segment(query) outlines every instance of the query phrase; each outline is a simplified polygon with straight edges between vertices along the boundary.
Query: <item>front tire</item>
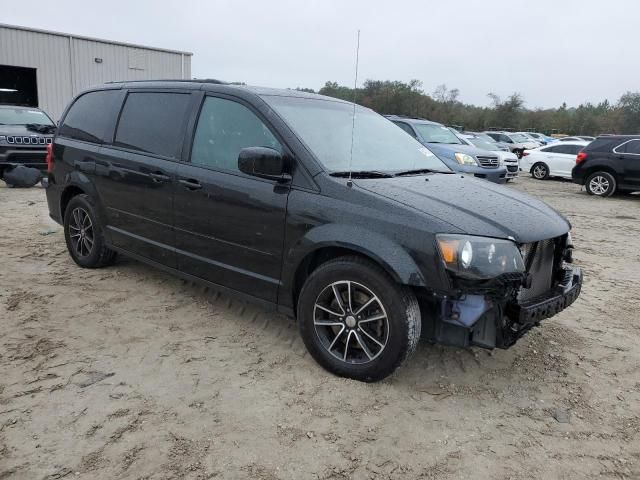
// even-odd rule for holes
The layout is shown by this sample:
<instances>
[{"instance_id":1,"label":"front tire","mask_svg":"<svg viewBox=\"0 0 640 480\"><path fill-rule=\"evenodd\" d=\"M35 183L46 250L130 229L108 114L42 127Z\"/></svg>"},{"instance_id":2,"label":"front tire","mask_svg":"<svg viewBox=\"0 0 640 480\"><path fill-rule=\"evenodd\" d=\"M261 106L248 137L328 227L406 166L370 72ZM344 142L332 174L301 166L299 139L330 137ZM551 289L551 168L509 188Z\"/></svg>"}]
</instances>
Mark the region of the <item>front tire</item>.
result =
<instances>
[{"instance_id":1,"label":"front tire","mask_svg":"<svg viewBox=\"0 0 640 480\"><path fill-rule=\"evenodd\" d=\"M602 172L595 172L588 177L585 183L586 190L591 195L603 197L608 197L614 194L617 187L617 183L615 177L609 173L600 171Z\"/></svg>"},{"instance_id":2,"label":"front tire","mask_svg":"<svg viewBox=\"0 0 640 480\"><path fill-rule=\"evenodd\" d=\"M327 370L337 375L367 382L378 381L393 373L416 349L420 337L421 323L420 311L416 297L411 290L396 283L379 267L370 261L357 257L341 257L321 265L307 279L300 293L297 309L299 329L305 345L314 359Z\"/></svg>"},{"instance_id":3,"label":"front tire","mask_svg":"<svg viewBox=\"0 0 640 480\"><path fill-rule=\"evenodd\" d=\"M540 180L546 180L549 176L549 168L545 163L539 162L532 166L531 170L531 174L535 179Z\"/></svg>"},{"instance_id":4,"label":"front tire","mask_svg":"<svg viewBox=\"0 0 640 480\"><path fill-rule=\"evenodd\" d=\"M69 202L64 213L64 234L69 253L75 263L84 268L100 268L112 264L117 254L106 246L102 227L95 212L95 208L89 196L85 194L81 194L72 198Z\"/></svg>"}]
</instances>

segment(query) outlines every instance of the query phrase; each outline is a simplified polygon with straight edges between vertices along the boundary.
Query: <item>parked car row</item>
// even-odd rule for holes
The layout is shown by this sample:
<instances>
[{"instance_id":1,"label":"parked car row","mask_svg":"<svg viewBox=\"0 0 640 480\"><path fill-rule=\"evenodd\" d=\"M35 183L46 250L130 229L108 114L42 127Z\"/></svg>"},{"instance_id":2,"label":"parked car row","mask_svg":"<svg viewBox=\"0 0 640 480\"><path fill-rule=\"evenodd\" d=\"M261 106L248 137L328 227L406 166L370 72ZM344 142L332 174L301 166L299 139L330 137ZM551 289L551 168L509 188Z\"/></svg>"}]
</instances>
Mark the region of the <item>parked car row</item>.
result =
<instances>
[{"instance_id":1,"label":"parked car row","mask_svg":"<svg viewBox=\"0 0 640 480\"><path fill-rule=\"evenodd\" d=\"M475 134L460 134L453 129L442 124L424 119L394 115L385 116L412 137L428 148L452 170L457 172L464 173L496 183L503 183L517 177L519 171L518 158L514 155L510 154L509 149L498 144L491 139L482 138ZM475 142L470 140L475 138Z\"/></svg>"},{"instance_id":2,"label":"parked car row","mask_svg":"<svg viewBox=\"0 0 640 480\"><path fill-rule=\"evenodd\" d=\"M529 172L536 179L542 180L552 177L571 179L575 183L583 185L589 194L603 197L610 196L617 192L640 190L640 136L628 135L608 135L595 138L589 142L590 137L578 136L575 141L563 139L548 145L525 151L520 164L521 170Z\"/></svg>"}]
</instances>

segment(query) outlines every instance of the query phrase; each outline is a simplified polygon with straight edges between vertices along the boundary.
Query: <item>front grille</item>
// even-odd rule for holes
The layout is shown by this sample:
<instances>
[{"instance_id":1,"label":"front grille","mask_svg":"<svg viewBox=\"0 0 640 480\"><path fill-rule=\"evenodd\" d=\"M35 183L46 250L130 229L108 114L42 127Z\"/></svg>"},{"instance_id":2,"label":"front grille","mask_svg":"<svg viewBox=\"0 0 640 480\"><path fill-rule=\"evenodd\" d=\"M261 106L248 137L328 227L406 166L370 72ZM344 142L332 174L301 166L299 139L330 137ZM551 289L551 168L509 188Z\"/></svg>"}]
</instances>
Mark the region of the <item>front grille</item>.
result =
<instances>
[{"instance_id":1,"label":"front grille","mask_svg":"<svg viewBox=\"0 0 640 480\"><path fill-rule=\"evenodd\" d=\"M25 153L16 153L10 154L7 158L7 162L12 163L29 164L33 163L44 164L46 161L46 155L43 153L39 154L35 152L31 153Z\"/></svg>"},{"instance_id":2,"label":"front grille","mask_svg":"<svg viewBox=\"0 0 640 480\"><path fill-rule=\"evenodd\" d=\"M507 165L507 168L509 172L517 172L518 170L518 166L516 165Z\"/></svg>"},{"instance_id":3,"label":"front grille","mask_svg":"<svg viewBox=\"0 0 640 480\"><path fill-rule=\"evenodd\" d=\"M522 250L527 271L531 277L531 284L530 288L521 288L518 297L518 302L522 303L542 295L551 289L553 285L556 244L555 238L524 245Z\"/></svg>"},{"instance_id":4,"label":"front grille","mask_svg":"<svg viewBox=\"0 0 640 480\"><path fill-rule=\"evenodd\" d=\"M52 143L52 138L33 136L7 136L6 140L8 144L25 145L44 145Z\"/></svg>"},{"instance_id":5,"label":"front grille","mask_svg":"<svg viewBox=\"0 0 640 480\"><path fill-rule=\"evenodd\" d=\"M498 166L499 165L499 161L497 157L489 156L476 156L477 161L480 166L486 168L493 168Z\"/></svg>"}]
</instances>

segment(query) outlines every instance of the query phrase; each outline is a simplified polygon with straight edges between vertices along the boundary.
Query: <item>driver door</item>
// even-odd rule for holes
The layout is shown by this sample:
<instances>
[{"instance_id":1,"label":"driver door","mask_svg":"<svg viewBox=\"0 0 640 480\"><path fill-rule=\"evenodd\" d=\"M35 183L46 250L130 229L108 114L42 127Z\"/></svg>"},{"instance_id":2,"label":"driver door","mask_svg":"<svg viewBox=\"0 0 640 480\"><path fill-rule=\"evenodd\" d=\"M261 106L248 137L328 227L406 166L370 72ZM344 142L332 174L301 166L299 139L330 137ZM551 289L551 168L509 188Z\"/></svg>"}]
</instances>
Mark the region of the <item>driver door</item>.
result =
<instances>
[{"instance_id":1,"label":"driver door","mask_svg":"<svg viewBox=\"0 0 640 480\"><path fill-rule=\"evenodd\" d=\"M174 201L174 215L178 268L183 272L262 299L275 302L280 279L287 201L290 187L274 181L243 174L238 168L238 155L241 149L248 147L268 147L283 152L283 146L260 116L248 106L233 99L206 95L203 102L196 127L189 161L178 165L177 183Z\"/></svg>"}]
</instances>

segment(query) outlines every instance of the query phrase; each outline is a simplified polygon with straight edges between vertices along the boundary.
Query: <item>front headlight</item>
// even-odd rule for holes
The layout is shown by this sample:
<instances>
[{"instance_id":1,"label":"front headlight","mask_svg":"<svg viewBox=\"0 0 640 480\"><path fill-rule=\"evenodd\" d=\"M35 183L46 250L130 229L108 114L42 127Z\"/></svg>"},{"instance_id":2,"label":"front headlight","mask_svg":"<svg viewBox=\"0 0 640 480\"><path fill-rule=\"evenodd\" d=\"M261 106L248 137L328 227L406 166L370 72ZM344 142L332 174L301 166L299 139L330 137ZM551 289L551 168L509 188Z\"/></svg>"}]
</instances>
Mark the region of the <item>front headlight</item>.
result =
<instances>
[{"instance_id":1,"label":"front headlight","mask_svg":"<svg viewBox=\"0 0 640 480\"><path fill-rule=\"evenodd\" d=\"M455 153L455 158L458 163L462 165L470 165L474 166L478 164L477 163L475 159L471 156L467 154L461 153Z\"/></svg>"},{"instance_id":2,"label":"front headlight","mask_svg":"<svg viewBox=\"0 0 640 480\"><path fill-rule=\"evenodd\" d=\"M5 143L6 140L6 136L2 135L0 135L0 143Z\"/></svg>"},{"instance_id":3,"label":"front headlight","mask_svg":"<svg viewBox=\"0 0 640 480\"><path fill-rule=\"evenodd\" d=\"M505 273L521 273L526 271L522 255L514 241L499 239L461 235L440 234L436 236L440 254L446 269L463 277L479 279L490 279Z\"/></svg>"}]
</instances>

